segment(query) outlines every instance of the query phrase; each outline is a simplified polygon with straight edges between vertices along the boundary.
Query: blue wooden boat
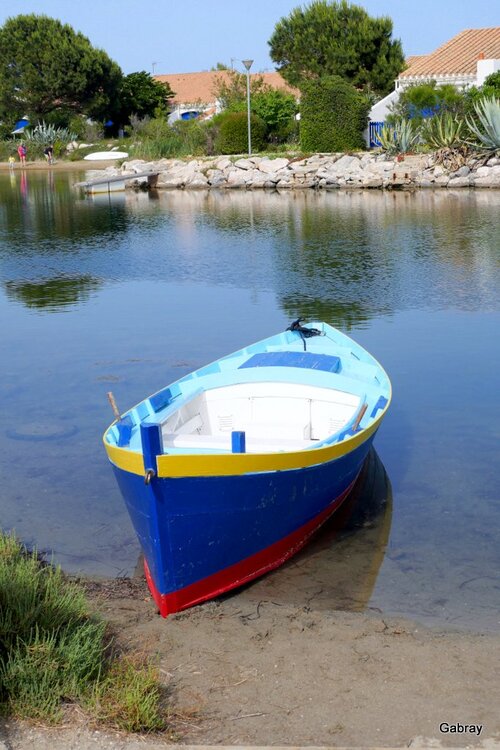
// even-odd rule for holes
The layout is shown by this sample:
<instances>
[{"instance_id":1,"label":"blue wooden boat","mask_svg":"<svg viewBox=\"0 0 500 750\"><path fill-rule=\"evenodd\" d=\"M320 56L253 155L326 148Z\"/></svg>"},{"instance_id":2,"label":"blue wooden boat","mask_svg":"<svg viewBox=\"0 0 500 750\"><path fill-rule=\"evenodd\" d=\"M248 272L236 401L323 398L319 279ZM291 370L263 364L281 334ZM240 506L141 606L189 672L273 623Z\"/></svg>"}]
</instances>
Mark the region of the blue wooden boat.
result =
<instances>
[{"instance_id":1,"label":"blue wooden boat","mask_svg":"<svg viewBox=\"0 0 500 750\"><path fill-rule=\"evenodd\" d=\"M191 373L139 403L116 420L104 434L104 444L144 554L146 579L162 616L190 607L245 583L278 566L298 551L344 500L354 484L390 402L391 388L388 376L375 359L353 340L324 322L302 325L298 320L284 332L251 345Z\"/></svg>"}]
</instances>

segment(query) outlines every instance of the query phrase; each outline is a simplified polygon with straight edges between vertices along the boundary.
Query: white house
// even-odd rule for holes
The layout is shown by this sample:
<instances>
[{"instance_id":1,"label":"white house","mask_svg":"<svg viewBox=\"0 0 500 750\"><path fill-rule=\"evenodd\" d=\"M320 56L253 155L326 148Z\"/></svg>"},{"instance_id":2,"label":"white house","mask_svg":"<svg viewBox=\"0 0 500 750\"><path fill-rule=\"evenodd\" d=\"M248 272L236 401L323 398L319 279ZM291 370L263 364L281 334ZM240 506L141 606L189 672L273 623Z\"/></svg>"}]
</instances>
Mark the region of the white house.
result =
<instances>
[{"instance_id":1,"label":"white house","mask_svg":"<svg viewBox=\"0 0 500 750\"><path fill-rule=\"evenodd\" d=\"M466 88L470 86L481 86L488 75L500 70L500 27L478 29L469 29L461 32L429 55L414 56L407 59L407 67L399 76L395 83L395 90L374 105L369 114L370 123L383 123L390 112L390 107L397 101L402 90L413 84L418 84L434 80L439 85L452 84L458 88Z\"/></svg>"}]
</instances>

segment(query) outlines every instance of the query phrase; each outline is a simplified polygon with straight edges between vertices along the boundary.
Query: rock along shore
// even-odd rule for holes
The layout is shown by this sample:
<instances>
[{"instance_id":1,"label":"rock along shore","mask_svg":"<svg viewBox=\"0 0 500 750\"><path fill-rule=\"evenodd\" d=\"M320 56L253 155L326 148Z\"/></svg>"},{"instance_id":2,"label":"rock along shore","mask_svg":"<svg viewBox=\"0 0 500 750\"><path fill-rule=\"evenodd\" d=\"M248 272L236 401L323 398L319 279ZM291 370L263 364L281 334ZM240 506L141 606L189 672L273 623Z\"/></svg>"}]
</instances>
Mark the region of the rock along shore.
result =
<instances>
[{"instance_id":1,"label":"rock along shore","mask_svg":"<svg viewBox=\"0 0 500 750\"><path fill-rule=\"evenodd\" d=\"M158 172L157 189L268 189L276 190L295 189L384 189L453 188L500 188L500 158L492 157L486 163L482 160L471 160L456 169L448 169L436 163L434 155L406 155L403 161L394 160L383 154L371 153L349 154L338 153L334 154L315 154L305 158L294 159L259 156L231 158L224 156L186 160L166 159L150 162L139 160L128 160L119 167L108 167L104 172L112 176L134 172ZM128 183L127 187L140 187L148 178L139 178ZM102 176L103 170L99 170L95 175Z\"/></svg>"}]
</instances>

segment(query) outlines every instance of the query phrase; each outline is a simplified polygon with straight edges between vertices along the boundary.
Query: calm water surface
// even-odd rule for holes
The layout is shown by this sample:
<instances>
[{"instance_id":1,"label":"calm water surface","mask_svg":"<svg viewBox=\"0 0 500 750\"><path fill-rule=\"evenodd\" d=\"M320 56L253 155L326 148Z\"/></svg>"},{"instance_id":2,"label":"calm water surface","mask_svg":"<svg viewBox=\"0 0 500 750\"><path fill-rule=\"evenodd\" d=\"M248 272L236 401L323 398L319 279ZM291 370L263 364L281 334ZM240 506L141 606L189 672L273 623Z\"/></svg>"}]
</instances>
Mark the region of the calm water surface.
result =
<instances>
[{"instance_id":1,"label":"calm water surface","mask_svg":"<svg viewBox=\"0 0 500 750\"><path fill-rule=\"evenodd\" d=\"M200 365L286 327L297 316L323 319L349 333L379 359L392 377L394 400L351 504L296 560L254 585L251 595L334 609L377 609L439 626L500 630L499 459L500 284L499 191L449 191L416 193L349 192L284 194L225 192L137 194L84 198L70 186L83 176L28 171L0 175L0 446L2 483L0 524L41 549L54 551L54 559L68 571L102 575L131 575L136 567L140 552L101 444L101 434L112 419L105 392L112 390L122 410Z\"/></svg>"}]
</instances>

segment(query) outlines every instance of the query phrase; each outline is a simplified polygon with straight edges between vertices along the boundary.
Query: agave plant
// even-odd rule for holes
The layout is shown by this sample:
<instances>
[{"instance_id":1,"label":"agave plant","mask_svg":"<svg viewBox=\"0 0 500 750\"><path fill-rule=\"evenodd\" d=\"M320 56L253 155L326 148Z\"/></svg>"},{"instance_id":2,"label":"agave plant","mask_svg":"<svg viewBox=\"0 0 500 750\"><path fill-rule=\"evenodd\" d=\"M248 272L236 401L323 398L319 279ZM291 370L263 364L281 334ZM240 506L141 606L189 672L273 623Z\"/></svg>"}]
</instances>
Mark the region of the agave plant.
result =
<instances>
[{"instance_id":1,"label":"agave plant","mask_svg":"<svg viewBox=\"0 0 500 750\"><path fill-rule=\"evenodd\" d=\"M393 125L384 125L379 133L377 137L381 145L381 149L389 155L404 154L411 150L419 140L420 136L419 129L415 126L411 120L400 119Z\"/></svg>"},{"instance_id":2,"label":"agave plant","mask_svg":"<svg viewBox=\"0 0 500 750\"><path fill-rule=\"evenodd\" d=\"M494 152L500 149L500 100L495 97L483 98L473 105L480 123L481 127L475 122L468 118L467 123L470 130L476 138L472 145L483 151Z\"/></svg>"},{"instance_id":3,"label":"agave plant","mask_svg":"<svg viewBox=\"0 0 500 750\"><path fill-rule=\"evenodd\" d=\"M61 143L66 144L76 139L76 135L65 128L56 127L43 121L37 124L33 129L26 132L24 137L28 141L41 145L45 145L54 144L56 141Z\"/></svg>"},{"instance_id":4,"label":"agave plant","mask_svg":"<svg viewBox=\"0 0 500 750\"><path fill-rule=\"evenodd\" d=\"M462 143L462 135L464 127L464 121L456 119L450 112L445 112L427 119L423 123L421 129L421 135L424 142L435 149L441 149L445 148L450 149L454 148Z\"/></svg>"}]
</instances>

